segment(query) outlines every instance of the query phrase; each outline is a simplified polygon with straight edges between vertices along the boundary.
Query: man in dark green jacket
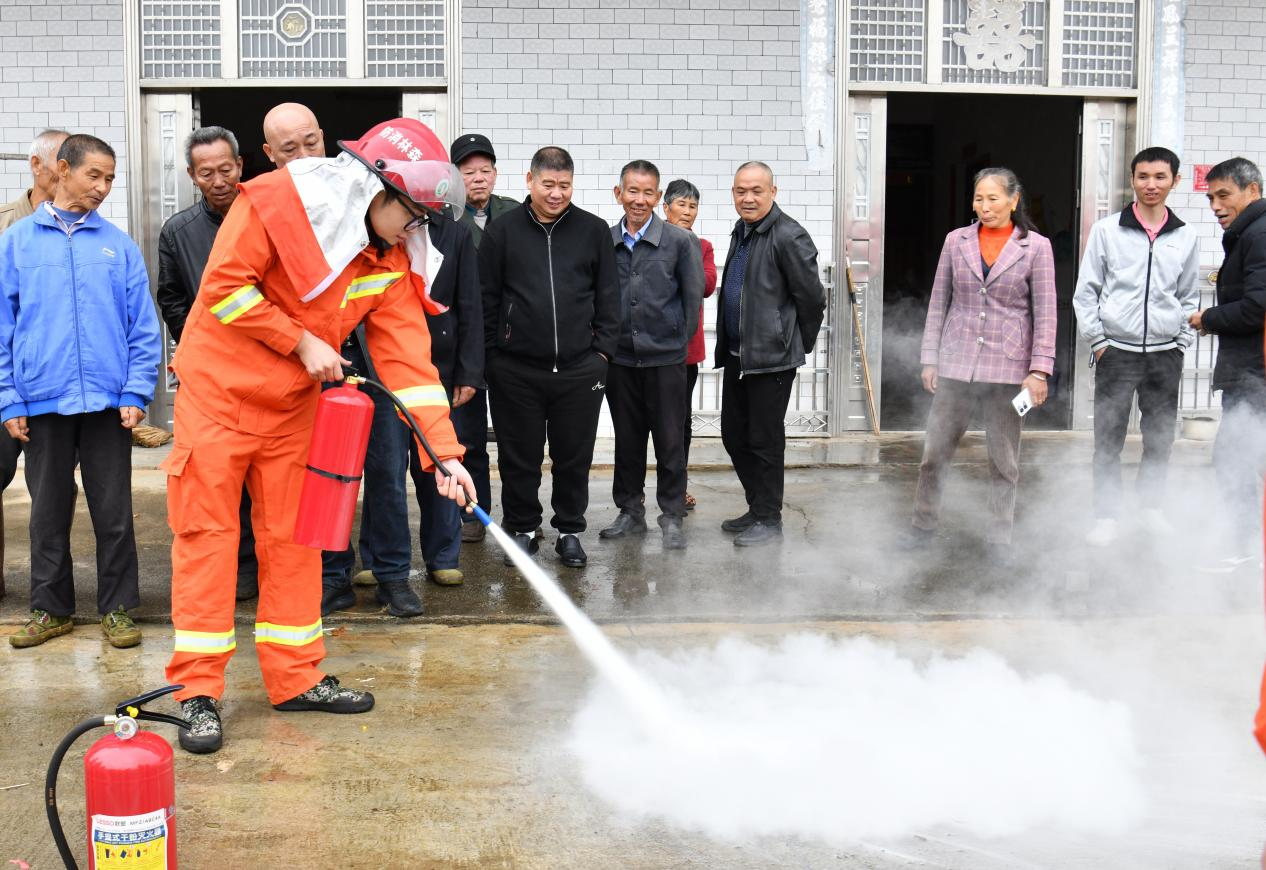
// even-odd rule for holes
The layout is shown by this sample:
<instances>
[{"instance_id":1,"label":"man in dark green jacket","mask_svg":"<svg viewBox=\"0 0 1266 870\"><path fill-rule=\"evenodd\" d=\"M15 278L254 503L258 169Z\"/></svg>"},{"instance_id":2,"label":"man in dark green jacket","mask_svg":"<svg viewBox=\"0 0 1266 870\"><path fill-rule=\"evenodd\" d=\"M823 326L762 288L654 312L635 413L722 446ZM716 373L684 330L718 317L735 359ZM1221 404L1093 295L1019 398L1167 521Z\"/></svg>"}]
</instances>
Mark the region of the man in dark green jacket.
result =
<instances>
[{"instance_id":1,"label":"man in dark green jacket","mask_svg":"<svg viewBox=\"0 0 1266 870\"><path fill-rule=\"evenodd\" d=\"M496 155L487 136L476 134L463 134L453 142L450 151L450 159L461 171L465 185L467 201L459 222L466 224L471 231L477 249L486 224L521 204L515 199L493 194L497 180Z\"/></svg>"},{"instance_id":2,"label":"man in dark green jacket","mask_svg":"<svg viewBox=\"0 0 1266 870\"><path fill-rule=\"evenodd\" d=\"M496 156L489 139L482 134L470 133L458 137L450 146L450 160L461 170L466 190L466 205L458 221L467 226L477 250L488 223L521 206L516 200L493 193L497 181ZM457 435L466 450L465 463L475 483L477 496L481 504L492 508L489 465L487 447L487 392L480 387L469 401L453 409L451 417ZM463 512L462 541L477 542L484 540L485 528L474 516Z\"/></svg>"}]
</instances>

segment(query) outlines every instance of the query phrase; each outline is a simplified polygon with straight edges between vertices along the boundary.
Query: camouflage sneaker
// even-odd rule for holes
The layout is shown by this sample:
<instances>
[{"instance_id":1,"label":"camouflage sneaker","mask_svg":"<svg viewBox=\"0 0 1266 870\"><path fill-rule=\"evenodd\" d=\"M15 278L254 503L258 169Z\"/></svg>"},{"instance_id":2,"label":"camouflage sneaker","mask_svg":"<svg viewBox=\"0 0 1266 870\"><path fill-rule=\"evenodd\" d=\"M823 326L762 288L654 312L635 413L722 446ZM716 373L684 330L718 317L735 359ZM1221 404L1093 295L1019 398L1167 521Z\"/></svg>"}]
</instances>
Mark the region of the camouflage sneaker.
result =
<instances>
[{"instance_id":1,"label":"camouflage sneaker","mask_svg":"<svg viewBox=\"0 0 1266 870\"><path fill-rule=\"evenodd\" d=\"M120 607L104 616L101 621L102 630L104 635L112 646L119 648L126 648L133 647L141 643L142 633L131 617L124 609Z\"/></svg>"},{"instance_id":2,"label":"camouflage sneaker","mask_svg":"<svg viewBox=\"0 0 1266 870\"><path fill-rule=\"evenodd\" d=\"M374 697L369 693L340 687L338 679L328 675L309 690L287 701L274 705L274 709L281 711L318 711L334 713L360 713L369 711L374 705Z\"/></svg>"},{"instance_id":3,"label":"camouflage sneaker","mask_svg":"<svg viewBox=\"0 0 1266 870\"><path fill-rule=\"evenodd\" d=\"M17 648L25 648L39 645L54 637L70 633L73 629L73 621L71 616L54 616L43 610L32 610L30 619L24 626L9 637L10 644Z\"/></svg>"},{"instance_id":4,"label":"camouflage sneaker","mask_svg":"<svg viewBox=\"0 0 1266 870\"><path fill-rule=\"evenodd\" d=\"M208 696L196 696L181 702L183 718L190 724L189 729L179 729L179 742L182 748L191 753L204 754L216 752L221 748L223 739L222 725L216 701Z\"/></svg>"}]
</instances>

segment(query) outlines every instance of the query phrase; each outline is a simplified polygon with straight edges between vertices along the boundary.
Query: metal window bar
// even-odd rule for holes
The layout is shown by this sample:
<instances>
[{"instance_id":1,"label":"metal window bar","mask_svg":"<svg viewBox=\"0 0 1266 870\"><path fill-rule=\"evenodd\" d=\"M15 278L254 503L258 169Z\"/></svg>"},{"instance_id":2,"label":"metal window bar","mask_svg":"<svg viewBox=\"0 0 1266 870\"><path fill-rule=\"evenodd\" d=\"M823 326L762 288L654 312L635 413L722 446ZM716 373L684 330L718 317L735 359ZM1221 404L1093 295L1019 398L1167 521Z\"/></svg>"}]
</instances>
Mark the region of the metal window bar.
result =
<instances>
[{"instance_id":1,"label":"metal window bar","mask_svg":"<svg viewBox=\"0 0 1266 870\"><path fill-rule=\"evenodd\" d=\"M918 83L925 81L926 0L851 0L848 43L850 81L857 82Z\"/></svg>"},{"instance_id":2,"label":"metal window bar","mask_svg":"<svg viewBox=\"0 0 1266 870\"><path fill-rule=\"evenodd\" d=\"M828 304L825 318L812 354L807 356L805 365L798 370L784 424L787 435L828 435L830 419L830 335L833 306ZM720 411L723 388L723 371L712 368L716 341L716 307L715 296L705 304L704 325L706 356L700 367L699 377L691 398L691 428L694 435L704 437L721 435ZM832 283L824 279L828 301L834 298ZM725 254L718 249L718 270L722 269Z\"/></svg>"},{"instance_id":3,"label":"metal window bar","mask_svg":"<svg viewBox=\"0 0 1266 870\"><path fill-rule=\"evenodd\" d=\"M369 0L366 5L366 77L395 77L443 79L446 74L445 7L443 0Z\"/></svg>"},{"instance_id":4,"label":"metal window bar","mask_svg":"<svg viewBox=\"0 0 1266 870\"><path fill-rule=\"evenodd\" d=\"M1133 88L1136 84L1137 3L1133 2L1115 2L1111 0L1064 0L1063 31L1062 84L1071 87L1098 87Z\"/></svg>"},{"instance_id":5,"label":"metal window bar","mask_svg":"<svg viewBox=\"0 0 1266 870\"><path fill-rule=\"evenodd\" d=\"M180 2L176 0L141 0L140 9L142 77L147 79L218 78L221 72L220 0L206 0L202 2Z\"/></svg>"}]
</instances>

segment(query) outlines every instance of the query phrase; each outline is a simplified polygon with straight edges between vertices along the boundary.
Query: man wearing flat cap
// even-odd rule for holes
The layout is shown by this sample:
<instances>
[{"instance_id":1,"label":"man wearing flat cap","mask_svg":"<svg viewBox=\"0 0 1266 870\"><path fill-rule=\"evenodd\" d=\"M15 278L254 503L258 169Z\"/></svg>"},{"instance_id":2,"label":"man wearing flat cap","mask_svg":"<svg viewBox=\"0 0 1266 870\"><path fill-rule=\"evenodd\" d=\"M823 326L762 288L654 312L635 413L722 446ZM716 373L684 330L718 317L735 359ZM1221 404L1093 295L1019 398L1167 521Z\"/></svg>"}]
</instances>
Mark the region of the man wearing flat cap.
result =
<instances>
[{"instance_id":1,"label":"man wearing flat cap","mask_svg":"<svg viewBox=\"0 0 1266 870\"><path fill-rule=\"evenodd\" d=\"M487 223L520 206L517 200L493 194L497 179L496 156L490 140L484 134L468 133L455 138L450 148L450 158L460 171L466 188L466 205L459 218L460 222L468 227L477 250ZM466 449L466 465L475 482L478 501L490 509L492 505L487 437L487 392L483 388L474 390L474 395L469 401L453 410L452 418L459 439ZM484 540L485 528L476 518L463 512L462 541L474 543Z\"/></svg>"}]
</instances>

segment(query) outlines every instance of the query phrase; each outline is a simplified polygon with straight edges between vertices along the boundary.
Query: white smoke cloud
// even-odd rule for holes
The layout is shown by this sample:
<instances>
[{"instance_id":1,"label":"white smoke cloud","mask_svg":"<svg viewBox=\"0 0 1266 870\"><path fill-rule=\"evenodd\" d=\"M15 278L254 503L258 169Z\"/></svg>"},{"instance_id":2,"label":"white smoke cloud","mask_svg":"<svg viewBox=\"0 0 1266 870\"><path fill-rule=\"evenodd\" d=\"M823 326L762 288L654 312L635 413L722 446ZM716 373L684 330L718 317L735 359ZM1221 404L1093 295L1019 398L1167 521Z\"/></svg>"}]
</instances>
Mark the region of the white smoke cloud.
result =
<instances>
[{"instance_id":1,"label":"white smoke cloud","mask_svg":"<svg viewBox=\"0 0 1266 870\"><path fill-rule=\"evenodd\" d=\"M573 725L570 743L587 786L619 812L635 819L654 819L726 840L795 835L833 843L910 834L935 824L950 823L984 837L1010 836L1037 828L1114 834L1142 817L1145 803L1129 710L1123 704L1101 701L1071 687L1059 676L1021 676L996 654L978 650L959 658L933 657L921 663L902 656L893 647L863 638L838 640L802 633L769 648L731 637L709 649L665 655L642 652L635 665L669 697L674 721L669 731L651 734L605 681L597 682Z\"/></svg>"}]
</instances>

